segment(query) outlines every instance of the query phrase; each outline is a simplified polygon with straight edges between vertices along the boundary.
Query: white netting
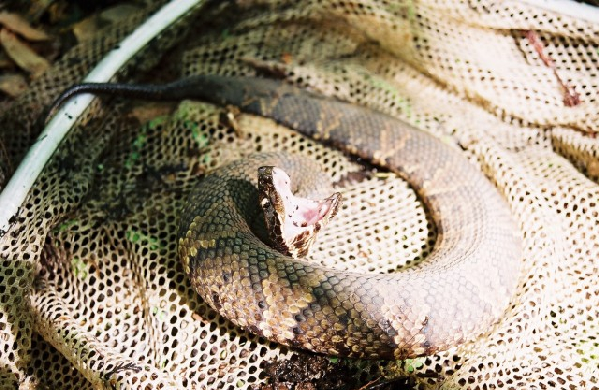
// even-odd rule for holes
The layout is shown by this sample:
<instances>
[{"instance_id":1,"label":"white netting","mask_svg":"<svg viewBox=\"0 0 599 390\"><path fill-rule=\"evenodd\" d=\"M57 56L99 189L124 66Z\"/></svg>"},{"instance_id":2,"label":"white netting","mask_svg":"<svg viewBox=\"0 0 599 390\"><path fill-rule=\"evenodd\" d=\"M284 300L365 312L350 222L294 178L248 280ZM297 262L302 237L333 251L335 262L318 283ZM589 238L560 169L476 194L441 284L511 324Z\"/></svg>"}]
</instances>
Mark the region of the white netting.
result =
<instances>
[{"instance_id":1,"label":"white netting","mask_svg":"<svg viewBox=\"0 0 599 390\"><path fill-rule=\"evenodd\" d=\"M242 114L232 119L229 110L198 102L164 105L97 104L60 148L35 185L14 224L1 241L0 298L0 387L81 388L354 388L399 377L398 383L417 388L599 388L599 203L598 116L599 23L514 2L418 1L394 2L369 0L315 1L243 1L219 3L178 25L135 62L146 68L177 41L166 62L184 75L198 73L256 74L256 64L275 70L295 84L397 116L457 147L495 183L509 203L525 242L524 270L517 293L501 322L477 341L431 357L391 363L361 362L324 358L280 347L240 330L210 309L192 289L176 257L177 218L188 192L207 171L253 151L286 150L310 156L343 185L345 207L317 243L313 260L347 269L386 272L423 260L434 243L435 231L417 197L405 182L384 172L368 173L359 163L262 118ZM35 114L63 88L78 81L86 70L141 21L141 17L109 29L95 40L81 44L1 117L3 141L14 166L37 134L27 126ZM190 25L193 31L181 40Z\"/></svg>"}]
</instances>

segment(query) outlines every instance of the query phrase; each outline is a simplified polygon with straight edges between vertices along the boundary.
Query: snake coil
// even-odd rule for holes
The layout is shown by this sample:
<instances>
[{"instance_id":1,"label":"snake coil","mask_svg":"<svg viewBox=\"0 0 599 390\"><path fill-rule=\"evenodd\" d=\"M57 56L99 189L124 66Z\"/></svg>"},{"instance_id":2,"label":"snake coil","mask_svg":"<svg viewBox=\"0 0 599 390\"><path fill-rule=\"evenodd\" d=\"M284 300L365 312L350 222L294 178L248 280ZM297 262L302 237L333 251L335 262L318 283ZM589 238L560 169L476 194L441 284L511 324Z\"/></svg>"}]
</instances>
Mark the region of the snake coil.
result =
<instances>
[{"instance_id":1,"label":"snake coil","mask_svg":"<svg viewBox=\"0 0 599 390\"><path fill-rule=\"evenodd\" d=\"M283 168L294 181L314 174L314 167L306 168L303 161L297 157L279 154L257 155L248 160L233 163L207 176L192 192L181 217L179 236L179 255L194 287L211 306L238 325L279 343L329 354L363 358L399 359L432 354L471 339L485 331L500 318L516 288L520 267L521 245L507 205L493 185L458 152L426 133L418 130L399 120L357 105L325 99L276 81L250 77L231 77L205 75L187 78L167 85L80 84L64 92L57 104L76 93L86 92L152 100L198 99L224 105L234 105L247 112L272 118L284 125L390 170L406 179L421 198L438 228L438 238L434 249L424 263L405 272L383 275L342 272L285 256L264 244L250 229L247 220L256 217L257 196L255 175L260 166L271 165Z\"/></svg>"}]
</instances>

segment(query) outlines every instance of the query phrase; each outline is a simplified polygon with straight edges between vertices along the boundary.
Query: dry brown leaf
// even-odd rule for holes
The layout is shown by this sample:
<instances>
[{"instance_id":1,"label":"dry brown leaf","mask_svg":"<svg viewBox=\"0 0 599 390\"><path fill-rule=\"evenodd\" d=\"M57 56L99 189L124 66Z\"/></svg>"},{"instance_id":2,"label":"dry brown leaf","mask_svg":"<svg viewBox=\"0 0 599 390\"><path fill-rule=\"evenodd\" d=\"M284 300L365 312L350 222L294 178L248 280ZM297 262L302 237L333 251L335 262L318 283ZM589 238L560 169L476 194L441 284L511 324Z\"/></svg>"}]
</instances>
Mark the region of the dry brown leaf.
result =
<instances>
[{"instance_id":1,"label":"dry brown leaf","mask_svg":"<svg viewBox=\"0 0 599 390\"><path fill-rule=\"evenodd\" d=\"M141 122L139 123L144 123L153 118L163 115L168 115L172 113L175 106L173 104L161 103L141 103L134 106L131 111L131 116L135 117Z\"/></svg>"},{"instance_id":2,"label":"dry brown leaf","mask_svg":"<svg viewBox=\"0 0 599 390\"><path fill-rule=\"evenodd\" d=\"M12 33L6 29L2 29L0 32L0 43L4 48L9 57L12 58L19 67L29 72L32 76L36 76L44 72L50 65L48 61L45 58L41 57L36 53L26 44L21 41Z\"/></svg>"},{"instance_id":3,"label":"dry brown leaf","mask_svg":"<svg viewBox=\"0 0 599 390\"><path fill-rule=\"evenodd\" d=\"M77 42L83 42L88 40L94 37L100 28L99 17L96 15L92 15L88 17L77 23L73 27L73 34L75 35Z\"/></svg>"},{"instance_id":4,"label":"dry brown leaf","mask_svg":"<svg viewBox=\"0 0 599 390\"><path fill-rule=\"evenodd\" d=\"M8 68L14 68L14 62L9 58L8 57L4 51L0 51L0 69L2 69L4 70Z\"/></svg>"},{"instance_id":5,"label":"dry brown leaf","mask_svg":"<svg viewBox=\"0 0 599 390\"><path fill-rule=\"evenodd\" d=\"M82 42L94 37L97 35L98 31L106 27L107 22L114 23L126 19L140 12L140 8L129 4L124 4L118 5L107 9L100 14L93 14L74 25L73 32L78 42Z\"/></svg>"},{"instance_id":6,"label":"dry brown leaf","mask_svg":"<svg viewBox=\"0 0 599 390\"><path fill-rule=\"evenodd\" d=\"M47 41L52 38L42 30L31 27L30 23L25 19L19 15L4 12L0 12L0 24L21 36L25 38L26 40L36 42L43 41Z\"/></svg>"},{"instance_id":7,"label":"dry brown leaf","mask_svg":"<svg viewBox=\"0 0 599 390\"><path fill-rule=\"evenodd\" d=\"M6 94L14 98L22 93L27 90L28 86L27 80L22 74L6 74L0 75L0 90Z\"/></svg>"},{"instance_id":8,"label":"dry brown leaf","mask_svg":"<svg viewBox=\"0 0 599 390\"><path fill-rule=\"evenodd\" d=\"M47 9L55 0L35 0L37 1L30 2L29 9L28 13L33 20L39 20L46 11Z\"/></svg>"},{"instance_id":9,"label":"dry brown leaf","mask_svg":"<svg viewBox=\"0 0 599 390\"><path fill-rule=\"evenodd\" d=\"M130 4L124 3L109 8L105 10L100 14L102 18L112 23L118 22L133 16L140 12L140 8L136 6Z\"/></svg>"},{"instance_id":10,"label":"dry brown leaf","mask_svg":"<svg viewBox=\"0 0 599 390\"><path fill-rule=\"evenodd\" d=\"M65 21L65 18L68 18L69 12L69 2L65 1L45 0L43 2L49 2L46 9L44 13L44 17L47 18L48 24L51 25L59 24Z\"/></svg>"},{"instance_id":11,"label":"dry brown leaf","mask_svg":"<svg viewBox=\"0 0 599 390\"><path fill-rule=\"evenodd\" d=\"M592 160L587 166L587 174L592 177L597 176L599 175L599 162L595 160Z\"/></svg>"}]
</instances>

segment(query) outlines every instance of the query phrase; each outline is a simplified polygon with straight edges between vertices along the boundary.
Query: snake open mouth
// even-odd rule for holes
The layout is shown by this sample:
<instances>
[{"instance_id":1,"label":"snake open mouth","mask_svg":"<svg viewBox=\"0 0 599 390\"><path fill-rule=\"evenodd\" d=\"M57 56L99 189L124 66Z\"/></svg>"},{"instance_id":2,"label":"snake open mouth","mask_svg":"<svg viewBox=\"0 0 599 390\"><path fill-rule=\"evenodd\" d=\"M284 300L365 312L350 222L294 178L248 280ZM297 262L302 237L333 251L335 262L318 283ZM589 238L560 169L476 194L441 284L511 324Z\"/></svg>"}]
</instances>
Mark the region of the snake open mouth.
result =
<instances>
[{"instance_id":1,"label":"snake open mouth","mask_svg":"<svg viewBox=\"0 0 599 390\"><path fill-rule=\"evenodd\" d=\"M269 166L259 168L258 175L259 200L264 212L266 226L273 246L282 253L297 258L304 258L315 241L316 235L336 214L341 201L341 193L335 193L329 197L321 200L313 200L296 196L292 192L290 178L281 168Z\"/></svg>"}]
</instances>

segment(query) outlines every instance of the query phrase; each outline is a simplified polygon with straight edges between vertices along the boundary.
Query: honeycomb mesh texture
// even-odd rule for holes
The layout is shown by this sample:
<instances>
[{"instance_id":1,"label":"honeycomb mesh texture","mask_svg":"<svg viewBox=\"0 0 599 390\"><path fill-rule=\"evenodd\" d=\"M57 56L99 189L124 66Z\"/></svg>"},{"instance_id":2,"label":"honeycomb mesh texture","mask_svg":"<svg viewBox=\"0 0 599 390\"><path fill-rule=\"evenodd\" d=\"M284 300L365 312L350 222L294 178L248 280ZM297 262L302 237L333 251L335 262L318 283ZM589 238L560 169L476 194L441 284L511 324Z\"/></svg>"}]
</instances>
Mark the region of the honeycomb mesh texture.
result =
<instances>
[{"instance_id":1,"label":"honeycomb mesh texture","mask_svg":"<svg viewBox=\"0 0 599 390\"><path fill-rule=\"evenodd\" d=\"M255 1L219 2L182 20L128 65L119 80L157 64L157 53L169 53L168 66L178 66L181 76L198 73L257 74L257 67L274 71L294 84L397 116L460 150L489 177L508 201L524 241L523 270L516 295L500 322L477 340L431 357L388 363L329 360L320 373L307 374L314 388L334 387L326 379L340 367L347 376L339 387L358 388L370 381L408 376L408 388L535 388L590 389L599 387L599 172L598 113L599 25L516 2L468 1ZM312 157L339 185L345 199L342 210L318 240L310 258L328 266L364 272L391 272L423 261L435 242L435 229L411 187L395 176L368 167L264 119L199 102L156 105L144 105L98 99L46 165L9 231L0 241L0 388L129 388L274 388L272 367L299 356L317 361L314 355L281 347L241 330L207 306L192 288L176 257L177 218L189 191L209 171L252 152L282 150ZM160 4L155 4L136 18L106 30L97 38L76 46L0 117L6 160L2 162L2 174L8 177L38 134L33 124L41 109L63 88L81 80L89 69ZM546 65L525 32L532 30L555 65L555 71ZM580 104L568 107L556 75L580 97ZM147 108L167 115L140 120Z\"/></svg>"}]
</instances>

